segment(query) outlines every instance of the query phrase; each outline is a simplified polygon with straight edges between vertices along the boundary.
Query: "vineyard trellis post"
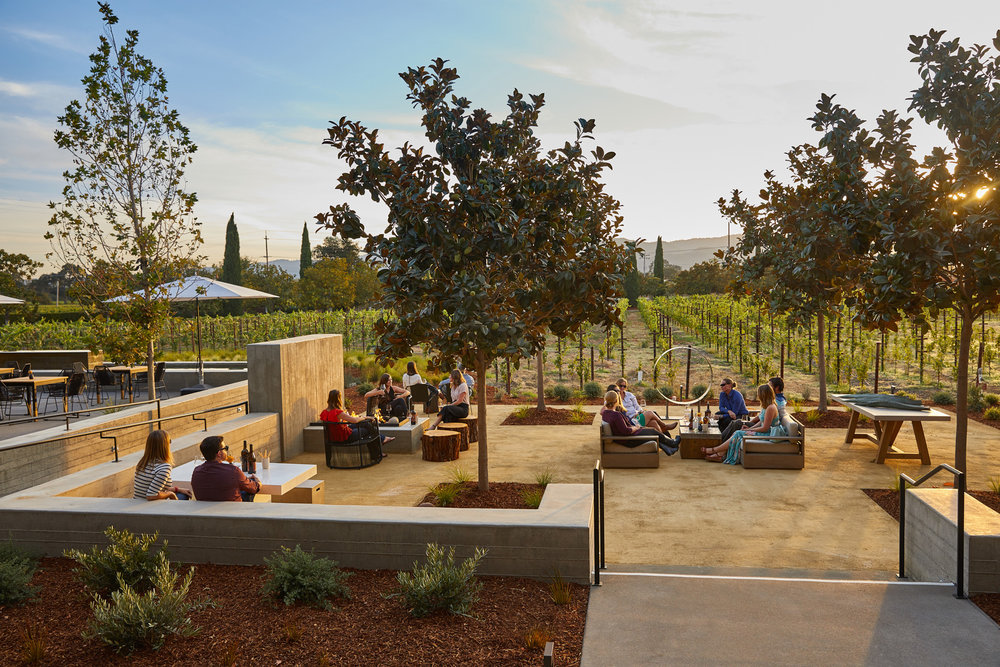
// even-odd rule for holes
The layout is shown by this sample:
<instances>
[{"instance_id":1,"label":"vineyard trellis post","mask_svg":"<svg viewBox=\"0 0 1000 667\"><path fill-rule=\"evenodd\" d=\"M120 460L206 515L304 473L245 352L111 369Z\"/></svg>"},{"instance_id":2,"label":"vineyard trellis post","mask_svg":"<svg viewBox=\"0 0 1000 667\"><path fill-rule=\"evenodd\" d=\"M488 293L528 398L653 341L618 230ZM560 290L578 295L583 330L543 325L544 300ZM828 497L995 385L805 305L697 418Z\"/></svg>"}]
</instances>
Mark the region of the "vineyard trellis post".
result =
<instances>
[{"instance_id":1,"label":"vineyard trellis post","mask_svg":"<svg viewBox=\"0 0 1000 667\"><path fill-rule=\"evenodd\" d=\"M877 340L875 347L875 361L874 372L873 393L878 393L879 377L880 364L882 352L882 342Z\"/></svg>"}]
</instances>

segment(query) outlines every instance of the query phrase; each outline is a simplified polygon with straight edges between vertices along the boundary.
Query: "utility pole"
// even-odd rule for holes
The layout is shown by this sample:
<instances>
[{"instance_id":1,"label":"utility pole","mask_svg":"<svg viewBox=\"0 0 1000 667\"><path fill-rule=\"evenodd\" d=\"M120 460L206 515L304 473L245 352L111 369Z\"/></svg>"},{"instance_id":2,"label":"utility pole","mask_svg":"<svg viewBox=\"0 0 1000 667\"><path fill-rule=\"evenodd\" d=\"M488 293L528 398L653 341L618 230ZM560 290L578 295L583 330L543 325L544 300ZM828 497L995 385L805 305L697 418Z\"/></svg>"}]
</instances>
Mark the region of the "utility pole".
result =
<instances>
[{"instance_id":1,"label":"utility pole","mask_svg":"<svg viewBox=\"0 0 1000 667\"><path fill-rule=\"evenodd\" d=\"M265 266L269 265L268 242L268 238L266 230L264 235L265 245Z\"/></svg>"},{"instance_id":2,"label":"utility pole","mask_svg":"<svg viewBox=\"0 0 1000 667\"><path fill-rule=\"evenodd\" d=\"M56 279L56 306L59 306L60 298L60 283L59 279Z\"/></svg>"}]
</instances>

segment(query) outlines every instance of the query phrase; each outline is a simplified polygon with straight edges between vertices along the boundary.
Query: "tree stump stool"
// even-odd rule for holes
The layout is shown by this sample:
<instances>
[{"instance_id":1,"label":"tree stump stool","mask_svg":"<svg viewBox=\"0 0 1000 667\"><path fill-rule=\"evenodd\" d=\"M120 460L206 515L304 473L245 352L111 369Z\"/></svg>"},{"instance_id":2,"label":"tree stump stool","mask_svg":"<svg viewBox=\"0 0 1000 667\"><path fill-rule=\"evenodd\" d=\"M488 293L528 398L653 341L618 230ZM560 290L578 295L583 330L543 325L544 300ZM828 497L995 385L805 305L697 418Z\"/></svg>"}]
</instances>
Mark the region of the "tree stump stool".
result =
<instances>
[{"instance_id":1,"label":"tree stump stool","mask_svg":"<svg viewBox=\"0 0 1000 667\"><path fill-rule=\"evenodd\" d=\"M478 421L477 417L471 415L459 420L463 423L467 424L469 428L469 434L468 439L470 443L478 442Z\"/></svg>"},{"instance_id":2,"label":"tree stump stool","mask_svg":"<svg viewBox=\"0 0 1000 667\"><path fill-rule=\"evenodd\" d=\"M458 460L461 440L459 433L453 431L436 429L423 432L421 440L423 460L437 462Z\"/></svg>"},{"instance_id":3,"label":"tree stump stool","mask_svg":"<svg viewBox=\"0 0 1000 667\"><path fill-rule=\"evenodd\" d=\"M460 451L467 451L469 447L470 430L467 424L460 422L449 422L440 424L441 427L447 430L457 432L460 437Z\"/></svg>"}]
</instances>

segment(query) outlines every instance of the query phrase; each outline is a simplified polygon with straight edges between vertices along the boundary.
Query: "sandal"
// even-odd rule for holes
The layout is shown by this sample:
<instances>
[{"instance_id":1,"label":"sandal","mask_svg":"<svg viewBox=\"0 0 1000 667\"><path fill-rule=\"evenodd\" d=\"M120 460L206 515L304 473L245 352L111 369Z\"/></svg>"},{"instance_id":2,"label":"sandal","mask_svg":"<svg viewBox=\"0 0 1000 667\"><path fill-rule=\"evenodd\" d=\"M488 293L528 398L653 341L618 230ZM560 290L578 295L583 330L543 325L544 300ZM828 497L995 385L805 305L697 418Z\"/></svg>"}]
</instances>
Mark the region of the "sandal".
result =
<instances>
[{"instance_id":1,"label":"sandal","mask_svg":"<svg viewBox=\"0 0 1000 667\"><path fill-rule=\"evenodd\" d=\"M707 456L708 455L715 453L714 451L714 447L701 447L700 449L701 453Z\"/></svg>"},{"instance_id":2,"label":"sandal","mask_svg":"<svg viewBox=\"0 0 1000 667\"><path fill-rule=\"evenodd\" d=\"M713 462L723 462L723 457L721 453L716 452L711 454L706 455L705 460Z\"/></svg>"}]
</instances>

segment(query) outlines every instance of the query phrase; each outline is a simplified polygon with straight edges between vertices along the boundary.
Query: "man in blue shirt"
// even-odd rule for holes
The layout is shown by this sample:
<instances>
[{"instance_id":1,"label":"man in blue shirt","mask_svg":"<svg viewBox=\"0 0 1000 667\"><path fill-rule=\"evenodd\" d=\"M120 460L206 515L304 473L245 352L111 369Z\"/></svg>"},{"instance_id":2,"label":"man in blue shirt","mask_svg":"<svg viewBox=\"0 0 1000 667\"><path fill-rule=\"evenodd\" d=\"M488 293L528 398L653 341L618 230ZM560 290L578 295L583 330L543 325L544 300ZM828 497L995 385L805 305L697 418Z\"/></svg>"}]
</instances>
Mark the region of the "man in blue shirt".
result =
<instances>
[{"instance_id":1,"label":"man in blue shirt","mask_svg":"<svg viewBox=\"0 0 1000 667\"><path fill-rule=\"evenodd\" d=\"M719 422L719 427L721 431L725 431L734 421L739 421L741 417L749 416L742 393L737 391L735 383L729 378L724 378L720 384L719 409L716 415ZM737 429L742 428L742 423Z\"/></svg>"}]
</instances>

